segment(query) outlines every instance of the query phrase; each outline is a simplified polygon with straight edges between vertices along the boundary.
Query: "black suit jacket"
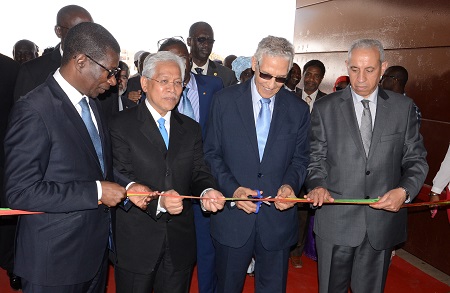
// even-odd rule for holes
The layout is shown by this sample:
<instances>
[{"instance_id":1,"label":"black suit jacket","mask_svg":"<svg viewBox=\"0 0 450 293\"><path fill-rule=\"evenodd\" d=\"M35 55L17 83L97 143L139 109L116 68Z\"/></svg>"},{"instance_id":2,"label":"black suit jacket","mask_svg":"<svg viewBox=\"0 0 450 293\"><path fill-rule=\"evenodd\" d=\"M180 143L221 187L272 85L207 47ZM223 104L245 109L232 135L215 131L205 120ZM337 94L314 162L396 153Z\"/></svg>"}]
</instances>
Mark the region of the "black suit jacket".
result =
<instances>
[{"instance_id":1,"label":"black suit jacket","mask_svg":"<svg viewBox=\"0 0 450 293\"><path fill-rule=\"evenodd\" d=\"M235 73L230 69L213 61L214 60L209 60L208 70L207 71L207 75L219 77L222 79L224 87L227 87L231 85L237 84L237 80L235 76Z\"/></svg>"},{"instance_id":2,"label":"black suit jacket","mask_svg":"<svg viewBox=\"0 0 450 293\"><path fill-rule=\"evenodd\" d=\"M202 141L202 136L199 124L193 120L175 111L171 113L169 150L167 150L161 135L153 118L144 102L136 107L121 112L113 118L110 129L113 145L114 165L120 172L131 180L147 185L153 190L162 191L172 189L176 190L180 195L200 195L203 190L210 187L215 188L215 182L203 160ZM167 213L156 215L157 200L153 200L145 212L134 206L127 210L118 208L116 212L116 234L117 266L136 273L149 274L155 266L162 249L164 241L168 242L174 267L182 269L193 265L196 259L196 245L193 212L191 205L191 200L184 200L182 214L172 216Z\"/></svg>"},{"instance_id":3,"label":"black suit jacket","mask_svg":"<svg viewBox=\"0 0 450 293\"><path fill-rule=\"evenodd\" d=\"M56 69L60 67L61 63L60 45L58 44L52 52L31 60L22 64L20 68L15 87L14 92L14 99L16 102L19 98L35 88L39 85L45 82L50 73L53 73Z\"/></svg>"},{"instance_id":4,"label":"black suit jacket","mask_svg":"<svg viewBox=\"0 0 450 293\"><path fill-rule=\"evenodd\" d=\"M67 285L85 282L93 278L100 268L107 246L110 221L110 211L106 206L98 204L98 195L96 181L106 180L113 181L112 157L109 136L103 119L100 114L98 101L92 99L90 103L96 119L103 148L105 175L103 175L98 158L86 127L72 103L54 78L50 76L46 82L17 101L13 107L5 140L5 153L6 157L5 172L5 191L9 206L13 209L46 212L42 214L20 216L16 239L15 273L33 283L46 286Z\"/></svg>"},{"instance_id":5,"label":"black suit jacket","mask_svg":"<svg viewBox=\"0 0 450 293\"><path fill-rule=\"evenodd\" d=\"M3 142L7 125L7 123L10 111L13 104L13 97L14 87L16 80L17 73L18 73L20 64L12 59L4 55L0 54L0 122L0 141ZM3 190L4 164L4 150L3 143L0 143L0 197L0 202L2 207L6 206L4 201Z\"/></svg>"}]
</instances>

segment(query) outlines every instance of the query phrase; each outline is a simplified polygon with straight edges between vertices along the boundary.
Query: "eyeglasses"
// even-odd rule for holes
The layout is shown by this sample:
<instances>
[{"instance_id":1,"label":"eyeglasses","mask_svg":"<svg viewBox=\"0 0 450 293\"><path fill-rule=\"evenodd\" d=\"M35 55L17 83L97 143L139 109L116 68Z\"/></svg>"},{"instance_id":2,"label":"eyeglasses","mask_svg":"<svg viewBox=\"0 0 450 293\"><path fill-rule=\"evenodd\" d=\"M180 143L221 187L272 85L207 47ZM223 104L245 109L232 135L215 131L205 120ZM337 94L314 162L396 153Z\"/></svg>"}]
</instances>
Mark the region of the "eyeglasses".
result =
<instances>
[{"instance_id":1,"label":"eyeglasses","mask_svg":"<svg viewBox=\"0 0 450 293\"><path fill-rule=\"evenodd\" d=\"M203 43L206 42L210 45L212 45L215 41L216 40L204 37L199 37L197 38L196 38L199 43Z\"/></svg>"},{"instance_id":2,"label":"eyeglasses","mask_svg":"<svg viewBox=\"0 0 450 293\"><path fill-rule=\"evenodd\" d=\"M158 82L161 86L165 87L169 85L171 83L176 87L178 88L182 88L184 86L184 82L180 80L175 80L171 82L170 81L166 80L159 80L147 77L146 77L147 79L152 80Z\"/></svg>"},{"instance_id":3,"label":"eyeglasses","mask_svg":"<svg viewBox=\"0 0 450 293\"><path fill-rule=\"evenodd\" d=\"M380 80L380 81L387 78L391 78L398 81L399 80L401 79L391 75L382 75L381 79Z\"/></svg>"},{"instance_id":4,"label":"eyeglasses","mask_svg":"<svg viewBox=\"0 0 450 293\"><path fill-rule=\"evenodd\" d=\"M96 61L91 57L89 55L85 54L85 56L98 65L105 70L109 72L108 73L107 77L108 79L116 75L121 69L119 67L112 69L111 70L107 68L103 65Z\"/></svg>"},{"instance_id":5,"label":"eyeglasses","mask_svg":"<svg viewBox=\"0 0 450 293\"><path fill-rule=\"evenodd\" d=\"M161 46L162 45L167 41L173 39L177 40L181 40L184 44L185 42L185 41L183 37L181 36L173 36L175 37L166 38L162 39L157 42L157 45L158 51Z\"/></svg>"},{"instance_id":6,"label":"eyeglasses","mask_svg":"<svg viewBox=\"0 0 450 293\"><path fill-rule=\"evenodd\" d=\"M258 61L259 77L265 80L272 80L270 79L275 78L275 81L278 83L285 83L287 79L287 77L276 77L266 73L261 72L259 64L259 62Z\"/></svg>"},{"instance_id":7,"label":"eyeglasses","mask_svg":"<svg viewBox=\"0 0 450 293\"><path fill-rule=\"evenodd\" d=\"M58 24L57 26L58 26L65 29L69 30L70 28L63 26Z\"/></svg>"}]
</instances>

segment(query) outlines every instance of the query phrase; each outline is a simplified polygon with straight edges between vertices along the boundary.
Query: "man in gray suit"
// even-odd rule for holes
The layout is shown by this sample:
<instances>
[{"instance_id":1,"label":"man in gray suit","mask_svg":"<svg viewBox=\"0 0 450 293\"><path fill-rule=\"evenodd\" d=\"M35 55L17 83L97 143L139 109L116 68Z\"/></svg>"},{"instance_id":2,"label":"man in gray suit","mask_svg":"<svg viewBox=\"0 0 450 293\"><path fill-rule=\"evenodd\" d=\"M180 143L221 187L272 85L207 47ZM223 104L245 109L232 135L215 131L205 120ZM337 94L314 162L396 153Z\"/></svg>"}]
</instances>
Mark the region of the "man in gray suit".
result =
<instances>
[{"instance_id":1,"label":"man in gray suit","mask_svg":"<svg viewBox=\"0 0 450 293\"><path fill-rule=\"evenodd\" d=\"M401 208L402 204L409 202L417 195L424 182L428 169L425 150L412 100L405 96L378 88L379 80L387 66L382 45L378 40L363 39L355 41L350 48L346 63L352 86L329 95L315 103L311 119L311 134L309 171L306 183L309 193L306 197L313 200L313 206L319 206L316 212L314 228L318 258L320 292L348 292L349 284L353 293L383 292L392 250L394 246L406 240L407 222L407 211ZM356 199L380 199L371 205L321 205L341 198Z\"/></svg>"}]
</instances>

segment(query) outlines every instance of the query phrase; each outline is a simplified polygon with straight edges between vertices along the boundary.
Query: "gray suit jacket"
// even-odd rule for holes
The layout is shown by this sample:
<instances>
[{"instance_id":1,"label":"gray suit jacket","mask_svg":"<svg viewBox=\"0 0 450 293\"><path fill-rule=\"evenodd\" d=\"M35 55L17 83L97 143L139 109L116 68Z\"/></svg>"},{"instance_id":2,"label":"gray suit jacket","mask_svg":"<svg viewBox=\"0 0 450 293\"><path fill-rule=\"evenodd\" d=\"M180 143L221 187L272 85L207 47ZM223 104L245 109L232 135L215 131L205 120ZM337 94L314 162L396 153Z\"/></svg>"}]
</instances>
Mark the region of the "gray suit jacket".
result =
<instances>
[{"instance_id":1,"label":"gray suit jacket","mask_svg":"<svg viewBox=\"0 0 450 293\"><path fill-rule=\"evenodd\" d=\"M344 90L330 94L315 102L311 120L310 161L306 183L307 189L310 190L318 186L325 187L335 199L345 198L356 199L381 197L388 191L400 186L407 188L413 198L417 195L424 182L428 169L425 150L412 100L407 97L379 88L375 121L371 145L368 158L366 158L356 116L350 86ZM314 231L321 238L335 244L355 247L361 243L366 233L372 246L376 249L388 249L406 240L407 228L407 210L403 209L396 213L373 209L368 206L352 205L324 205L316 211Z\"/></svg>"}]
</instances>

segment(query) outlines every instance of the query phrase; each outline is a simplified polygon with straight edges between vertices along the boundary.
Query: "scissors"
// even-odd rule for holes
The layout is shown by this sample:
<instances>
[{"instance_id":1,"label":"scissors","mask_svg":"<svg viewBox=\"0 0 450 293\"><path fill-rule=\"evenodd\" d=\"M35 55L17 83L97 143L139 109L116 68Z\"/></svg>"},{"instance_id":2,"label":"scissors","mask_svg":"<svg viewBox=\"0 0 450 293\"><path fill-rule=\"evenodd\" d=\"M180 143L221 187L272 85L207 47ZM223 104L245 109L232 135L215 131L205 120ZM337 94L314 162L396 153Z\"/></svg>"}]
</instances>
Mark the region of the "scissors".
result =
<instances>
[{"instance_id":1,"label":"scissors","mask_svg":"<svg viewBox=\"0 0 450 293\"><path fill-rule=\"evenodd\" d=\"M262 203L263 203L269 206L271 205L270 202L266 201L259 201L255 203L256 205L256 209L255 214L257 214L258 213ZM263 197L260 190L254 190L258 193L257 194L256 196L247 196L250 198L259 199L264 198L268 199L272 197L271 196L265 197Z\"/></svg>"}]
</instances>

